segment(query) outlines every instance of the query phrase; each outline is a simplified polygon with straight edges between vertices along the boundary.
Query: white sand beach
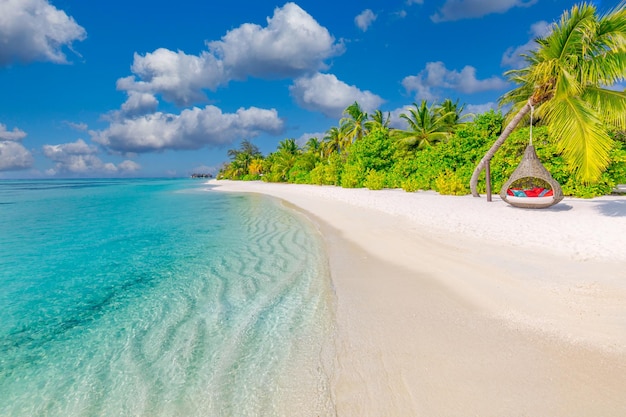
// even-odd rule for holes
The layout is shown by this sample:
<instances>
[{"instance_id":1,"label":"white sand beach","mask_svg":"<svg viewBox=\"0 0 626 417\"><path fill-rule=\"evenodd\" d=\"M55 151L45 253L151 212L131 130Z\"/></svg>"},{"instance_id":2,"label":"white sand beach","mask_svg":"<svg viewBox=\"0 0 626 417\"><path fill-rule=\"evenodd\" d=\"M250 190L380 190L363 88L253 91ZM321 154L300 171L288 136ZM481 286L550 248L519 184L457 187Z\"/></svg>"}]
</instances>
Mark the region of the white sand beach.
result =
<instances>
[{"instance_id":1,"label":"white sand beach","mask_svg":"<svg viewBox=\"0 0 626 417\"><path fill-rule=\"evenodd\" d=\"M489 204L485 198L442 196L432 192L407 193L401 190L376 191L319 186L211 180L208 184L215 191L262 193L282 199L305 211L317 224L326 242L337 303L337 358L333 390L338 416L626 416L626 196L605 197L588 200L566 198L553 208L538 210L514 209L497 198Z\"/></svg>"}]
</instances>

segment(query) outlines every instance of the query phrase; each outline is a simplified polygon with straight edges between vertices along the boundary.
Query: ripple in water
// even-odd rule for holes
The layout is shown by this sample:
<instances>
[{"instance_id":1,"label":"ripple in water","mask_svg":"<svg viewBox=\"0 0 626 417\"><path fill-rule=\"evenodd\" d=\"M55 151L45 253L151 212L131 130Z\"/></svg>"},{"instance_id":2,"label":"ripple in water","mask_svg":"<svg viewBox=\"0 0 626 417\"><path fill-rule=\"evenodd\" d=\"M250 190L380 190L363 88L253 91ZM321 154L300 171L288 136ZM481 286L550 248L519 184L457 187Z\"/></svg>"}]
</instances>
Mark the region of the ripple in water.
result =
<instances>
[{"instance_id":1,"label":"ripple in water","mask_svg":"<svg viewBox=\"0 0 626 417\"><path fill-rule=\"evenodd\" d=\"M13 204L0 207L0 416L335 416L328 380L332 368L333 298L323 249L316 230L302 215L266 197L225 195L192 188L189 181L132 181L103 181L94 186L64 182L41 191L43 181L31 187L0 188L0 195L10 193Z\"/></svg>"}]
</instances>

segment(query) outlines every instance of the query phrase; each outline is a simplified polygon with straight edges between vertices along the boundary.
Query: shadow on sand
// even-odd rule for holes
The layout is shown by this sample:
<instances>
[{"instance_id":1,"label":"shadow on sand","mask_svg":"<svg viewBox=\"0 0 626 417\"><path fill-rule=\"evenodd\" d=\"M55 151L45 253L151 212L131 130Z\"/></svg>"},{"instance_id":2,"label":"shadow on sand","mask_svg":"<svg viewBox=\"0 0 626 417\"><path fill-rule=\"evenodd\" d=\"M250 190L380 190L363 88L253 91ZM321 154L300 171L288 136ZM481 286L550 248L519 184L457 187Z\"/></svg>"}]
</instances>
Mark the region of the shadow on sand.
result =
<instances>
[{"instance_id":1,"label":"shadow on sand","mask_svg":"<svg viewBox=\"0 0 626 417\"><path fill-rule=\"evenodd\" d=\"M596 209L604 215L612 217L626 217L626 198L621 200L605 201L601 201L597 202Z\"/></svg>"}]
</instances>

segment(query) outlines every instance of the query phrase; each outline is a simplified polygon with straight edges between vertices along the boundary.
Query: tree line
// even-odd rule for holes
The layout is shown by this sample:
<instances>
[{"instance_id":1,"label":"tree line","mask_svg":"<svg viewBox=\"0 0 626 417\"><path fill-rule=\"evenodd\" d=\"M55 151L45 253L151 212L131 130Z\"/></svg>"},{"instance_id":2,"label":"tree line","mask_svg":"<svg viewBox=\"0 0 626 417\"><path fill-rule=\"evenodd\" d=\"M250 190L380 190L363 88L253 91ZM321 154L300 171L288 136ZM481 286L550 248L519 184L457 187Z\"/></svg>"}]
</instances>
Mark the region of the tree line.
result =
<instances>
[{"instance_id":1,"label":"tree line","mask_svg":"<svg viewBox=\"0 0 626 417\"><path fill-rule=\"evenodd\" d=\"M440 104L415 103L399 116L407 123L404 129L390 128L390 114L378 110L369 116L356 102L346 108L337 126L329 128L322 140L311 138L302 147L292 138L281 141L275 151L265 157L249 139L242 141L241 146L228 152L230 160L219 172L218 178L335 185L344 187L391 188L434 190L444 194L478 194L485 190L485 180L479 176L489 162L491 167L494 189L498 190L518 164L529 137L529 112L534 111L533 143L542 162L562 186L566 195L585 197L608 194L618 184L626 182L626 92L610 88L626 78L626 2L621 2L616 8L600 15L593 4L582 3L563 13L559 22L554 23L549 35L536 39L536 49L523 56L528 66L504 73L517 87L500 98L500 104L511 106L507 115L492 111L477 115L465 115L459 101L445 100Z\"/></svg>"}]
</instances>

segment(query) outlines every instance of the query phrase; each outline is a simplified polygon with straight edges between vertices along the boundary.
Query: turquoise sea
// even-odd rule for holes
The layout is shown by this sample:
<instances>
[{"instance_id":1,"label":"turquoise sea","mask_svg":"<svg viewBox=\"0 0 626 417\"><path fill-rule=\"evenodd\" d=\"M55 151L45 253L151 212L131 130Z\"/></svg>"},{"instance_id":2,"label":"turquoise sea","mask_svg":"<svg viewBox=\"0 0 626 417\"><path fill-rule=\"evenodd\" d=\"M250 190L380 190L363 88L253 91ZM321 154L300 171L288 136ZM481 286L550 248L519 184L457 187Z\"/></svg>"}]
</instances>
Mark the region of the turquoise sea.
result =
<instances>
[{"instance_id":1,"label":"turquoise sea","mask_svg":"<svg viewBox=\"0 0 626 417\"><path fill-rule=\"evenodd\" d=\"M154 179L90 180L0 181L0 416L181 416L335 416L331 388L333 360L334 300L323 246L317 229L300 213L267 196L218 193L200 180L158 180Z\"/></svg>"}]
</instances>

